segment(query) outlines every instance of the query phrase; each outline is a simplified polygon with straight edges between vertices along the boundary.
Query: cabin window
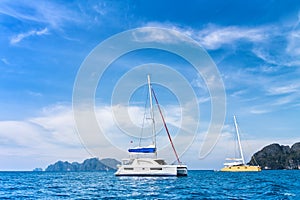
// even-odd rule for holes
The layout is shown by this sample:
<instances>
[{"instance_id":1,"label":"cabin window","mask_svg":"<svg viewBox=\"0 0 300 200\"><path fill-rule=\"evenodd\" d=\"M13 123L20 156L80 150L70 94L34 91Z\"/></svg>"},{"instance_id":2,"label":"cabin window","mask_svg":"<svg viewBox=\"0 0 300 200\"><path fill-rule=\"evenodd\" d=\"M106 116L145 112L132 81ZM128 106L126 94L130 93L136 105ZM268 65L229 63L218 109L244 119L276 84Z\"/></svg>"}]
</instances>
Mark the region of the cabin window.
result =
<instances>
[{"instance_id":1,"label":"cabin window","mask_svg":"<svg viewBox=\"0 0 300 200\"><path fill-rule=\"evenodd\" d=\"M162 170L162 168L150 168L150 170Z\"/></svg>"},{"instance_id":2,"label":"cabin window","mask_svg":"<svg viewBox=\"0 0 300 200\"><path fill-rule=\"evenodd\" d=\"M237 167L237 169L240 169L240 167Z\"/></svg>"},{"instance_id":3,"label":"cabin window","mask_svg":"<svg viewBox=\"0 0 300 200\"><path fill-rule=\"evenodd\" d=\"M247 169L247 167L244 168Z\"/></svg>"},{"instance_id":4,"label":"cabin window","mask_svg":"<svg viewBox=\"0 0 300 200\"><path fill-rule=\"evenodd\" d=\"M124 160L122 161L123 165L129 165L133 163L133 160Z\"/></svg>"},{"instance_id":5,"label":"cabin window","mask_svg":"<svg viewBox=\"0 0 300 200\"><path fill-rule=\"evenodd\" d=\"M231 169L231 167L228 168Z\"/></svg>"},{"instance_id":6,"label":"cabin window","mask_svg":"<svg viewBox=\"0 0 300 200\"><path fill-rule=\"evenodd\" d=\"M124 170L133 170L133 168L124 168Z\"/></svg>"},{"instance_id":7,"label":"cabin window","mask_svg":"<svg viewBox=\"0 0 300 200\"><path fill-rule=\"evenodd\" d=\"M142 160L138 161L138 164L142 165L153 164L151 162L143 160L141 161Z\"/></svg>"},{"instance_id":8,"label":"cabin window","mask_svg":"<svg viewBox=\"0 0 300 200\"><path fill-rule=\"evenodd\" d=\"M163 165L167 165L167 163L163 160L155 160L158 164Z\"/></svg>"}]
</instances>

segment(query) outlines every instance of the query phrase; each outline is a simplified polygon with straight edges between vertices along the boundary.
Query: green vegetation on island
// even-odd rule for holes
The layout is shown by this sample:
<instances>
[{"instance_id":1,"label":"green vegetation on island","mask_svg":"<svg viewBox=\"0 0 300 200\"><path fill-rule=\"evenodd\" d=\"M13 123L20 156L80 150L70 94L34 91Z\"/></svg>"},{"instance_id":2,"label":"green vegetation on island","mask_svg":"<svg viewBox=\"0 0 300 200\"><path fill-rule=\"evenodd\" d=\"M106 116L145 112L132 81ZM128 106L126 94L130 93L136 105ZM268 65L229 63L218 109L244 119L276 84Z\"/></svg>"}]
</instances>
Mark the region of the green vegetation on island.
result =
<instances>
[{"instance_id":1,"label":"green vegetation on island","mask_svg":"<svg viewBox=\"0 0 300 200\"><path fill-rule=\"evenodd\" d=\"M266 146L252 156L250 162L247 164L255 165L259 165L263 169L275 170L286 169L290 170L293 169L300 169L300 142L299 142L292 145L291 147L274 143ZM122 164L118 160L110 158L107 158L99 160L98 158L91 158L83 161L83 163L73 162L71 163L67 161L59 161L55 163L48 166L44 171L55 172L65 172L69 171L73 172L80 171L91 171L116 170L118 164ZM37 167L34 171L41 171L43 170Z\"/></svg>"},{"instance_id":2,"label":"green vegetation on island","mask_svg":"<svg viewBox=\"0 0 300 200\"><path fill-rule=\"evenodd\" d=\"M291 146L292 147L276 144L272 144L265 147L261 150L255 153L248 164L256 164L260 165L262 169L270 169L274 170L285 169L300 169L300 142L298 142Z\"/></svg>"},{"instance_id":3,"label":"green vegetation on island","mask_svg":"<svg viewBox=\"0 0 300 200\"><path fill-rule=\"evenodd\" d=\"M45 171L56 172L64 172L71 171L69 172L86 171L95 171L112 170L116 170L118 164L120 164L120 162L116 160L111 158L107 158L99 160L98 158L89 158L91 159L87 159L82 163L75 162L69 163L68 161L62 162L64 161L59 161L54 164L49 165L46 169Z\"/></svg>"}]
</instances>

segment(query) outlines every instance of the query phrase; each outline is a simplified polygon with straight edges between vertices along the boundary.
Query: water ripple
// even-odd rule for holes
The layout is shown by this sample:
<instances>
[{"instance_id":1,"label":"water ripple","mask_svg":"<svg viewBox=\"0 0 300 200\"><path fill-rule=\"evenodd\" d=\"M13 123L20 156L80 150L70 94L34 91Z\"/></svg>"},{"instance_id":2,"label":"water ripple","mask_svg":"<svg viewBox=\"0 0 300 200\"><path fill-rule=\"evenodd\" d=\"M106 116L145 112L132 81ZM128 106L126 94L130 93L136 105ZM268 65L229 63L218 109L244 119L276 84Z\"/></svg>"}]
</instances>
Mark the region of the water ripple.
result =
<instances>
[{"instance_id":1,"label":"water ripple","mask_svg":"<svg viewBox=\"0 0 300 200\"><path fill-rule=\"evenodd\" d=\"M75 172L61 173L39 172L0 172L0 199L98 199L273 199L300 199L300 171L265 171L258 173L227 173L207 171L189 171L189 177L115 177L113 172Z\"/></svg>"}]
</instances>

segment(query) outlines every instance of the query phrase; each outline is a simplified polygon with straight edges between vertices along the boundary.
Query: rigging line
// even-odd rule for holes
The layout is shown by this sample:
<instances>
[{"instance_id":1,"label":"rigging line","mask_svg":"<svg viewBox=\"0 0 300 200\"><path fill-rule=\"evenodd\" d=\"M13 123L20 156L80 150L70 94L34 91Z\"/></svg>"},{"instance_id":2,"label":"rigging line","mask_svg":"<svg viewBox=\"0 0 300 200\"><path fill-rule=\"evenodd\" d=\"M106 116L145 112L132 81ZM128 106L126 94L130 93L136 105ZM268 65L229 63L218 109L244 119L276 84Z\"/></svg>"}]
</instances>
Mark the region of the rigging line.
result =
<instances>
[{"instance_id":1,"label":"rigging line","mask_svg":"<svg viewBox=\"0 0 300 200\"><path fill-rule=\"evenodd\" d=\"M243 143L246 147L246 149L249 149L252 153L254 150L253 146L251 146L248 142L247 138L243 140L244 142ZM252 164L255 164L259 166L259 165L256 159L255 158L254 153L251 157L250 162L249 160L249 164L253 157L254 163ZM239 126L240 133L243 133L244 131L243 132ZM244 136L246 136L245 133Z\"/></svg>"},{"instance_id":2,"label":"rigging line","mask_svg":"<svg viewBox=\"0 0 300 200\"><path fill-rule=\"evenodd\" d=\"M255 158L254 154L252 157L255 163L255 164L259 166L259 165L256 159Z\"/></svg>"},{"instance_id":3,"label":"rigging line","mask_svg":"<svg viewBox=\"0 0 300 200\"><path fill-rule=\"evenodd\" d=\"M141 146L141 142L143 134L145 124L146 112L148 101L149 95L148 91L147 93L146 91L147 95L144 108L144 114L142 123L142 127L140 136L139 141L139 146Z\"/></svg>"},{"instance_id":4,"label":"rigging line","mask_svg":"<svg viewBox=\"0 0 300 200\"><path fill-rule=\"evenodd\" d=\"M239 150L240 150L241 158L244 165L245 163L243 152L240 138L239 129L235 115L232 117L234 118L234 122L237 136L238 140Z\"/></svg>"},{"instance_id":5,"label":"rigging line","mask_svg":"<svg viewBox=\"0 0 300 200\"><path fill-rule=\"evenodd\" d=\"M238 140L236 135L235 133L233 137L234 141L234 158L237 158L237 156L240 156L240 153L236 153L239 152L237 142L238 144Z\"/></svg>"},{"instance_id":6,"label":"rigging line","mask_svg":"<svg viewBox=\"0 0 300 200\"><path fill-rule=\"evenodd\" d=\"M154 91L151 87L151 90L155 99L157 105L162 119L164 126L168 136L170 142L176 157L178 163L180 164L181 162L179 159L178 155L176 151L172 140L168 129L164 118L162 114L162 112L156 96Z\"/></svg>"}]
</instances>

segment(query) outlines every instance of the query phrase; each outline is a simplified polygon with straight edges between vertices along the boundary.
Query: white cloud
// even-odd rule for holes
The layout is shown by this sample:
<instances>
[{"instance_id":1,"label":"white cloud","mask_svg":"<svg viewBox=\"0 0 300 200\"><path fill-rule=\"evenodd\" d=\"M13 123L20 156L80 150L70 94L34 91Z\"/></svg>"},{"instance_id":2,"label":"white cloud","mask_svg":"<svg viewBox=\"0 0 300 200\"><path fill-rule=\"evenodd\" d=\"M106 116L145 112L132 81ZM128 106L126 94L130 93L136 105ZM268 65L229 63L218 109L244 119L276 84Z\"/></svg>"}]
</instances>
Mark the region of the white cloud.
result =
<instances>
[{"instance_id":1,"label":"white cloud","mask_svg":"<svg viewBox=\"0 0 300 200\"><path fill-rule=\"evenodd\" d=\"M0 121L0 162L5 162L12 157L15 159L9 164L3 165L1 169L29 170L35 167L45 167L49 164L59 160L78 161L80 162L85 159L92 156L102 157L113 157L119 159L127 156L125 150L132 145L137 145L137 141L130 145L132 138L122 132L115 123L113 119L110 106L98 106L96 110L98 121L104 128L105 134L112 142L111 146L115 145L124 151L115 151L112 147L103 148L102 140L95 140L95 135L93 137L101 153L99 154L89 154L82 145L77 134L74 130L73 112L70 106L66 105L56 105L45 108L42 112L40 116L22 121ZM201 133L197 133L195 141L192 135L179 134L174 137L174 142L179 154L184 156L180 159L191 166L189 168L200 169L219 169L226 157L230 156L234 147L234 129L232 125L224 125L223 132L216 145L208 155L203 159L198 158L202 143L209 138L205 137L205 131ZM243 134L243 144L248 143L251 147L243 146L247 161L252 154L266 145L275 142L292 144L295 139L276 139L254 138L249 135L247 137L252 139L245 139ZM164 146L165 151L161 151L159 155L169 160L174 160L174 156L171 149L165 146L168 142L166 135L158 135L159 144ZM174 126L178 125L178 108L170 107L165 109L169 125ZM137 120L137 116L144 108L134 108L129 111L134 119L131 120ZM35 162L24 164L24 158ZM191 146L187 145L192 141ZM79 133L83 135L89 133Z\"/></svg>"},{"instance_id":2,"label":"white cloud","mask_svg":"<svg viewBox=\"0 0 300 200\"><path fill-rule=\"evenodd\" d=\"M200 31L194 31L193 35L197 38L201 45L202 45L207 49L217 49L223 46L224 45L233 45L235 42L240 41L260 42L264 40L269 37L267 33L267 27L257 28L249 28L233 26L223 27L214 26L210 26Z\"/></svg>"},{"instance_id":3,"label":"white cloud","mask_svg":"<svg viewBox=\"0 0 300 200\"><path fill-rule=\"evenodd\" d=\"M39 97L43 96L42 93L38 92L31 91L27 91L27 92L30 96Z\"/></svg>"},{"instance_id":4,"label":"white cloud","mask_svg":"<svg viewBox=\"0 0 300 200\"><path fill-rule=\"evenodd\" d=\"M300 30L295 30L291 32L290 32L288 36L287 37L287 41L288 39L287 44L286 51L287 53L292 55L295 56L299 56L300 54Z\"/></svg>"},{"instance_id":5,"label":"white cloud","mask_svg":"<svg viewBox=\"0 0 300 200\"><path fill-rule=\"evenodd\" d=\"M257 57L261 59L270 64L277 65L278 65L278 61L277 61L271 56L270 55L267 51L268 50L266 50L261 47L255 47L257 48L253 48L252 51Z\"/></svg>"},{"instance_id":6,"label":"white cloud","mask_svg":"<svg viewBox=\"0 0 300 200\"><path fill-rule=\"evenodd\" d=\"M102 157L111 157L119 159L127 156L126 150L131 146L130 141L134 139L133 134L138 138L141 132L140 124L142 120L140 114L144 111L144 107L129 107L119 108L123 111L127 109L131 118L117 118L122 121L118 125L113 117L112 107L108 106L98 106L95 108L98 124L101 128L104 136L109 142L102 140L98 133L76 132L72 108L67 105L57 104L59 105L50 106L43 109L39 116L33 117L29 119L17 121L0 121L0 163L9 157L14 156L14 166L10 166L11 169L22 169L23 164L18 161L25 157L32 160L39 158L39 162L28 165L33 168L41 165L46 168L45 164L49 164L58 160L81 161L86 158L91 156ZM167 116L166 119L170 129L180 126L180 109L172 106L168 106L163 109ZM174 142L178 147L178 153L183 153L193 138L188 135L182 135L184 131L174 136ZM164 146L164 150L160 151L160 155L167 155L170 145L165 134L158 135L160 145ZM137 131L127 135L124 129L128 127L127 131ZM158 123L157 130L163 129L161 123ZM192 120L188 123L197 123ZM172 155L167 159L173 159ZM134 145L138 144L136 139ZM90 123L86 126L92 126ZM90 141L85 139L92 139Z\"/></svg>"},{"instance_id":7,"label":"white cloud","mask_svg":"<svg viewBox=\"0 0 300 200\"><path fill-rule=\"evenodd\" d=\"M294 141L299 141L299 138L291 138L287 139L279 138L254 138L247 134L241 134L241 139L242 147L245 158L245 162L249 162L253 154L269 144L278 143L281 145L292 145L296 142ZM222 149L227 153L226 157L234 156L234 154L227 154L230 152L230 148L231 146L231 150L234 149L234 140L231 140L227 138L223 138L219 141L221 142L223 140ZM231 151L231 152L235 152L233 151Z\"/></svg>"},{"instance_id":8,"label":"white cloud","mask_svg":"<svg viewBox=\"0 0 300 200\"><path fill-rule=\"evenodd\" d=\"M175 30L171 32L168 30L160 29L148 27L147 29L140 30L136 30L133 35L133 39L138 42L157 42L169 44L174 44L186 41L187 39L188 38L182 37L181 33L177 32L174 28L173 30Z\"/></svg>"},{"instance_id":9,"label":"white cloud","mask_svg":"<svg viewBox=\"0 0 300 200\"><path fill-rule=\"evenodd\" d=\"M108 11L107 10L107 6L105 2L97 2L99 3L92 6L93 10L102 16L106 15Z\"/></svg>"},{"instance_id":10,"label":"white cloud","mask_svg":"<svg viewBox=\"0 0 300 200\"><path fill-rule=\"evenodd\" d=\"M15 161L13 162L14 166L10 166L10 169L22 170L23 165L18 160L22 160L22 157L26 157L33 160L38 157L40 158L40 163L50 163L58 160L81 161L86 158L91 156L102 157L116 157L116 152L112 152L110 147L106 148L103 148L103 141L100 140L94 141L100 148L100 154L93 154L91 155L84 149L91 150L87 143L84 143L85 147L81 144L80 137L81 137L89 133L77 133L75 130L72 108L66 105L55 105L44 108L41 113L40 116L20 121L0 121L0 164L8 157L14 156ZM130 138L119 130L113 120L112 115L108 107L105 106L96 108L97 115L100 121L99 122L104 129L106 137L117 141L109 146L118 145L125 151L128 147ZM32 163L31 168L41 166L37 163ZM121 159L124 154L121 154L117 159ZM97 139L97 134L92 137ZM33 166L37 164L39 166Z\"/></svg>"},{"instance_id":11,"label":"white cloud","mask_svg":"<svg viewBox=\"0 0 300 200\"><path fill-rule=\"evenodd\" d=\"M46 167L46 165L58 160L75 160L80 161L85 158L90 157L86 151L84 150L74 129L73 117L70 111L70 107L65 107L60 109L56 109L56 112L50 113L44 113L39 117L35 117L30 119L17 121L0 121L0 163L2 163L10 157L14 157L14 159L11 163L11 166L6 166L6 169L14 170L25 170L24 166L21 161L25 157L31 160L35 160L39 157L39 160L27 165L32 168L27 168L26 170L30 170L36 167L43 165L42 167ZM0 170L5 170L1 168Z\"/></svg>"},{"instance_id":12,"label":"white cloud","mask_svg":"<svg viewBox=\"0 0 300 200\"><path fill-rule=\"evenodd\" d=\"M268 45L265 44L260 46L258 45L252 49L252 51L257 57L261 59L265 62L271 65L274 65L279 67L284 66L291 67L296 66L300 66L300 62L297 55L298 55L297 50L298 47L295 46L295 43L293 43L293 44L295 51L292 52L294 53L290 53L289 47L285 49L284 47L281 47L281 49L277 49L279 48L277 47L276 51L271 51L268 46ZM289 43L288 46L291 46ZM284 35L281 37L285 37Z\"/></svg>"},{"instance_id":13,"label":"white cloud","mask_svg":"<svg viewBox=\"0 0 300 200\"><path fill-rule=\"evenodd\" d=\"M245 90L239 90L235 91L229 96L234 97L240 97L246 94L248 92Z\"/></svg>"},{"instance_id":14,"label":"white cloud","mask_svg":"<svg viewBox=\"0 0 300 200\"><path fill-rule=\"evenodd\" d=\"M50 147L69 148L76 148L81 146L81 145L74 130L74 124L72 120L72 114L69 109L65 108L56 111L58 113L52 113L44 114L40 117L33 118L22 121L0 121L0 133L2 138L5 138L1 141L10 141L4 144L7 146L16 147L20 146L28 149L28 150L37 148L41 150L42 154L48 153L55 149L48 148ZM26 153L24 151L19 153Z\"/></svg>"},{"instance_id":15,"label":"white cloud","mask_svg":"<svg viewBox=\"0 0 300 200\"><path fill-rule=\"evenodd\" d=\"M250 113L255 114L263 114L272 112L285 109L290 108L297 105L299 103L298 98L299 100L299 88L293 87L294 86L288 87L283 86L281 87L273 87L269 89L265 97L263 98L257 99L253 99L253 103L254 105L249 107L248 109Z\"/></svg>"},{"instance_id":16,"label":"white cloud","mask_svg":"<svg viewBox=\"0 0 300 200\"><path fill-rule=\"evenodd\" d=\"M279 98L274 101L275 102L271 104L274 106L281 106L289 104L291 104L293 101L294 103L295 97L291 95L287 96L284 97L280 98Z\"/></svg>"},{"instance_id":17,"label":"white cloud","mask_svg":"<svg viewBox=\"0 0 300 200\"><path fill-rule=\"evenodd\" d=\"M281 86L273 86L267 89L268 94L271 95L278 95L287 94L291 93L298 92L300 88L300 85L298 84L292 83L292 84Z\"/></svg>"},{"instance_id":18,"label":"white cloud","mask_svg":"<svg viewBox=\"0 0 300 200\"><path fill-rule=\"evenodd\" d=\"M65 23L70 21L77 22L81 20L81 18L62 4L57 4L53 2L39 2L31 1L30 3L26 2L18 1L7 1L3 0L5 1L0 1L0 13L17 19L21 21L30 21L37 22L49 25L51 28L60 29Z\"/></svg>"},{"instance_id":19,"label":"white cloud","mask_svg":"<svg viewBox=\"0 0 300 200\"><path fill-rule=\"evenodd\" d=\"M266 109L262 109L255 107L254 107L250 109L250 113L255 114L263 114L271 112L271 110Z\"/></svg>"},{"instance_id":20,"label":"white cloud","mask_svg":"<svg viewBox=\"0 0 300 200\"><path fill-rule=\"evenodd\" d=\"M197 169L214 169L218 170L222 168L226 158L233 157L238 155L238 151L236 141L236 135L235 130L233 124L225 124L222 133L213 149L209 153L205 158L196 157L199 153L201 146L207 138L205 138L205 132L200 132L196 140L192 145L190 149L184 154L182 159L187 163L190 168ZM262 149L263 147L273 143L278 143L282 145L291 145L300 140L300 138L288 138L288 139L277 137L268 138L260 136L251 135L251 133L247 133L241 130L240 135L243 151L246 162L250 161L251 156L256 152ZM240 124L241 129L246 130L241 126Z\"/></svg>"},{"instance_id":21,"label":"white cloud","mask_svg":"<svg viewBox=\"0 0 300 200\"><path fill-rule=\"evenodd\" d=\"M193 29L188 27L182 28L172 24L168 23L151 22L146 24L146 26L160 27L165 28L172 29L181 33L185 34L185 35L194 39L199 42L199 44L205 48L210 50L214 50L222 47L225 45L231 45L229 46L235 45L236 42L241 41L247 41L256 43L257 42L262 42L270 37L269 32L273 29L267 26L263 27L250 27L228 26L224 27L215 25L214 24L210 24L206 27L202 29ZM153 39L166 42L171 41L167 35L155 33L152 33L147 36Z\"/></svg>"},{"instance_id":22,"label":"white cloud","mask_svg":"<svg viewBox=\"0 0 300 200\"><path fill-rule=\"evenodd\" d=\"M10 43L12 44L16 44L22 41L22 40L27 38L28 37L35 36L39 36L48 34L49 32L47 28L43 28L45 29L37 30L32 30L25 33L21 33L11 38Z\"/></svg>"},{"instance_id":23,"label":"white cloud","mask_svg":"<svg viewBox=\"0 0 300 200\"><path fill-rule=\"evenodd\" d=\"M3 64L4 63L6 65L10 65L10 64L7 60L6 58L2 58L1 60Z\"/></svg>"},{"instance_id":24,"label":"white cloud","mask_svg":"<svg viewBox=\"0 0 300 200\"><path fill-rule=\"evenodd\" d=\"M162 23L154 22L146 24L147 25L172 29L181 32L194 39L206 49L211 50L221 49L227 47L233 49L237 46L239 42L248 42L252 44L245 48L249 48L248 50L268 64L278 66L300 66L299 56L300 54L300 42L299 44L300 33L298 25L296 26L280 26L276 24L257 27L229 26L221 26L213 24L209 24L202 29L194 29L187 27L182 28L178 26L168 23ZM171 41L166 37L162 37L160 34L159 38L154 38L160 40ZM158 37L158 35L154 34L152 35ZM273 42L278 40L281 42Z\"/></svg>"}]
</instances>

